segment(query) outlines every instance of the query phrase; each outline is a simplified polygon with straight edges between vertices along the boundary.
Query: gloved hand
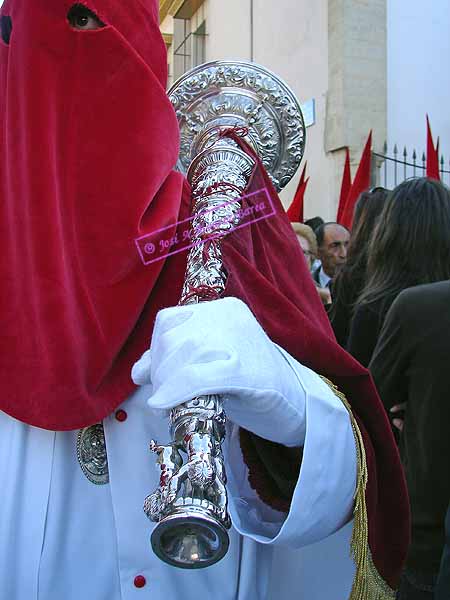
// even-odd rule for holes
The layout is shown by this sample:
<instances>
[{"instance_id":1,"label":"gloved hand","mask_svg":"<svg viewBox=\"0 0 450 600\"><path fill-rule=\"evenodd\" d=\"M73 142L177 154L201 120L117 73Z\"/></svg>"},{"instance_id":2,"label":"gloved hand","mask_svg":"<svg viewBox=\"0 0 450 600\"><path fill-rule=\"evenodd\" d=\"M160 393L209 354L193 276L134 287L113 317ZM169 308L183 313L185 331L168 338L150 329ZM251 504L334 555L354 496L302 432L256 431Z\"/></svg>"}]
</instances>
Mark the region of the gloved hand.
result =
<instances>
[{"instance_id":1,"label":"gloved hand","mask_svg":"<svg viewBox=\"0 0 450 600\"><path fill-rule=\"evenodd\" d=\"M164 309L158 313L150 348L134 366L132 372L133 381L138 385L153 384L153 394L147 402L152 409L169 409L199 395L224 394L224 408L229 420L265 439L289 446L302 446L305 438L305 405L306 395L296 371L289 363L295 360L270 340L246 304L235 298L227 298L198 304Z\"/></svg>"}]
</instances>

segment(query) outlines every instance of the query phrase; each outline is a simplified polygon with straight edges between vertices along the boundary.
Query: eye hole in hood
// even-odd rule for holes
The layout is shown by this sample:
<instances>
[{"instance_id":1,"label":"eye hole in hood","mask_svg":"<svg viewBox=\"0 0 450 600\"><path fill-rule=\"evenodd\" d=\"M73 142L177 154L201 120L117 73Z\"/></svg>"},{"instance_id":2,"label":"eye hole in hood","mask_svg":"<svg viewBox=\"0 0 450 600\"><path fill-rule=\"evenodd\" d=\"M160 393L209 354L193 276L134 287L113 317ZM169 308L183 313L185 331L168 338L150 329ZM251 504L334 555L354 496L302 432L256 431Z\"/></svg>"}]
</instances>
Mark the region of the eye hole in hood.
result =
<instances>
[{"instance_id":1,"label":"eye hole in hood","mask_svg":"<svg viewBox=\"0 0 450 600\"><path fill-rule=\"evenodd\" d=\"M12 21L11 17L7 16L2 16L0 21L1 27L1 35L2 39L5 43L9 45L12 29Z\"/></svg>"},{"instance_id":2,"label":"eye hole in hood","mask_svg":"<svg viewBox=\"0 0 450 600\"><path fill-rule=\"evenodd\" d=\"M77 3L71 7L67 15L68 23L75 29L80 30L91 31L105 27L105 25L93 11L83 4Z\"/></svg>"}]
</instances>

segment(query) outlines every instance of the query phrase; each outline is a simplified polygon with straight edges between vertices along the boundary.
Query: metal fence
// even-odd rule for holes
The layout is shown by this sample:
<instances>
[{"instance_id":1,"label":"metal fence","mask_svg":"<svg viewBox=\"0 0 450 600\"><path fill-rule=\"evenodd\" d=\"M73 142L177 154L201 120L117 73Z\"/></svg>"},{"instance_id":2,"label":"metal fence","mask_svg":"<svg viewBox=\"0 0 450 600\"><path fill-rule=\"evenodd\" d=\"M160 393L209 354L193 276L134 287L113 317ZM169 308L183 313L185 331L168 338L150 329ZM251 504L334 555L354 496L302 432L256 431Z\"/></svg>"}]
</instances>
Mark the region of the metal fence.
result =
<instances>
[{"instance_id":1,"label":"metal fence","mask_svg":"<svg viewBox=\"0 0 450 600\"><path fill-rule=\"evenodd\" d=\"M383 154L372 152L373 178L373 182L378 185L391 189L406 179L413 177L422 177L426 175L426 155L424 151L420 155L415 148L411 153L405 148L400 152L396 143L392 150L392 155L388 151L388 144L384 143ZM439 160L441 181L450 186L450 163L442 154Z\"/></svg>"}]
</instances>

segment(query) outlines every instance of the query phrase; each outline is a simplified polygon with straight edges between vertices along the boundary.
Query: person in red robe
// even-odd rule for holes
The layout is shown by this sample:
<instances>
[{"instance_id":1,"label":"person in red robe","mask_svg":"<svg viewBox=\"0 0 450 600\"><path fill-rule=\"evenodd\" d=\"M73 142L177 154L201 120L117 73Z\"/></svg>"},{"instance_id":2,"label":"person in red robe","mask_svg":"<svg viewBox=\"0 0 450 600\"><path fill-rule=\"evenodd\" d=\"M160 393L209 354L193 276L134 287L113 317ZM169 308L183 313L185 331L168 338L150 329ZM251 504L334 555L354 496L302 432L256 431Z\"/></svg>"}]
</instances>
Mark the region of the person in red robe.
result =
<instances>
[{"instance_id":1,"label":"person in red robe","mask_svg":"<svg viewBox=\"0 0 450 600\"><path fill-rule=\"evenodd\" d=\"M270 576L276 557L272 546L300 547L327 540L348 526L354 534L333 556L327 569L336 594L339 581L352 600L393 599L408 541L408 513L404 481L390 427L368 373L337 345L284 210L262 165L258 160L248 190L267 188L276 209L274 216L231 233L223 242L223 256L229 279L222 298L191 308L178 306L188 256L184 252L144 267L133 240L167 228L174 235L190 210L190 186L174 168L179 150L178 123L165 91L167 64L155 0L87 0L81 3L64 0L6 0L0 11L0 184L1 188L0 255L2 353L0 363L0 482L4 493L0 515L0 584L6 598L17 600L93 597L100 599L134 598L148 584L154 598L199 597L262 600L270 598L270 579L282 584L281 570ZM233 545L226 559L210 570L189 575L159 563L151 556L139 498L153 485L145 447L150 437L163 435L164 418L147 407L165 409L200 391L226 393L231 425L229 458ZM76 460L78 430L103 425L92 437L92 464L100 473L97 487L85 477ZM322 573L321 548L311 555L315 568L304 567L301 576L319 594L326 581L311 580L311 573ZM345 581L339 566L351 549L355 565ZM196 369L195 356L207 364L203 370Z\"/></svg>"}]
</instances>

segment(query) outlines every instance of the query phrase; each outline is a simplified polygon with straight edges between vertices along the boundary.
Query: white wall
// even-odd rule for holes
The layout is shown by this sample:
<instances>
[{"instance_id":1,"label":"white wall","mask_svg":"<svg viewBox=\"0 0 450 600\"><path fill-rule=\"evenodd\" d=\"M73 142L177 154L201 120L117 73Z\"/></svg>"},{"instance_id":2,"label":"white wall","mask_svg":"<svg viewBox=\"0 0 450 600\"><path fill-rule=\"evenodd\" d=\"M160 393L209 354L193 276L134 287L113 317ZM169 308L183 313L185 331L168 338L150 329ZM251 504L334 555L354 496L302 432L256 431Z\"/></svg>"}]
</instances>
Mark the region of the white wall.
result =
<instances>
[{"instance_id":1,"label":"white wall","mask_svg":"<svg viewBox=\"0 0 450 600\"><path fill-rule=\"evenodd\" d=\"M207 60L226 59L251 59L268 68L287 82L302 103L314 98L316 102L316 124L308 128L305 158L308 162L311 179L306 196L305 211L307 217L322 214L326 215L332 211L333 197L331 168L324 147L326 100L328 81L327 0L259 0L253 0L253 57L251 43L251 0L207 0L204 5L208 36L206 50ZM283 202L289 206L296 188L300 174L300 169L295 178L281 195Z\"/></svg>"},{"instance_id":2,"label":"white wall","mask_svg":"<svg viewBox=\"0 0 450 600\"><path fill-rule=\"evenodd\" d=\"M293 198L304 163L308 161L308 175L310 179L305 198L305 218L321 215L326 217L333 213L333 165L326 153L324 145L327 103L328 77L328 11L327 0L281 0L277 2L273 0L254 0L255 17L254 21L254 61L267 67L285 80L302 103L314 99L316 111L316 123L307 129L305 156L301 167L296 176L280 196L287 207Z\"/></svg>"},{"instance_id":3,"label":"white wall","mask_svg":"<svg viewBox=\"0 0 450 600\"><path fill-rule=\"evenodd\" d=\"M429 114L434 138L440 137L441 142L440 147L446 158L447 168L450 155L450 0L434 0L427 2L420 0L388 0L388 141L390 148L397 142L401 153L405 145L411 151L415 146L420 156L426 148L426 130L425 113Z\"/></svg>"}]
</instances>

